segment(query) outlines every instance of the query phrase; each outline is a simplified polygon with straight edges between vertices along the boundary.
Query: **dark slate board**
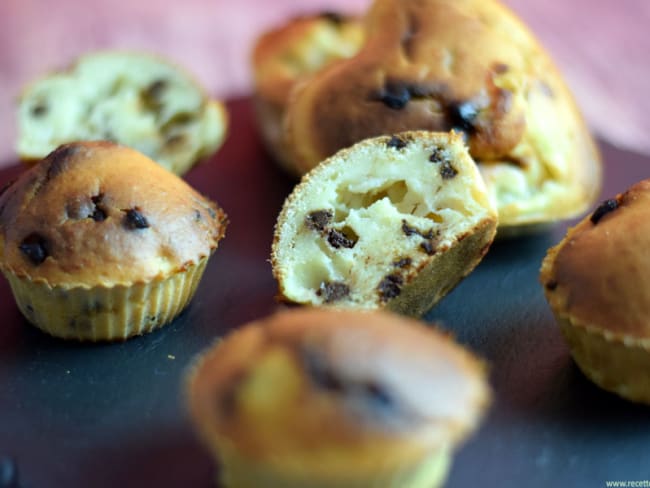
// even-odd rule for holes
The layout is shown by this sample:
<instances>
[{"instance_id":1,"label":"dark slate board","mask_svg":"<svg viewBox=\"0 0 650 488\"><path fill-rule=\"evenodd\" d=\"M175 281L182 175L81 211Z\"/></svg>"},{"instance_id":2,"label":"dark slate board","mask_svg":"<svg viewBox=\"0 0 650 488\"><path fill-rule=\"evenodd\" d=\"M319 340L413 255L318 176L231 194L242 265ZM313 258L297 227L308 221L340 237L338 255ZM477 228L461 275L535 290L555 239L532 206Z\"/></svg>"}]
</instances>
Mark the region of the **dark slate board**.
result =
<instances>
[{"instance_id":1,"label":"dark slate board","mask_svg":"<svg viewBox=\"0 0 650 488\"><path fill-rule=\"evenodd\" d=\"M228 103L232 119L228 141L220 153L188 174L187 181L225 207L231 221L226 238L212 259L193 302L173 323L152 334L116 344L84 345L53 339L28 325L18 312L5 279L0 280L0 458L11 459L23 488L74 487L192 487L213 486L215 473L212 461L196 440L187 419L182 393L182 379L192 356L228 330L274 310L276 288L267 262L276 215L294 183L272 164L261 145L254 126L250 101L244 98ZM496 400L482 428L458 451L447 486L605 486L605 480L650 480L650 409L630 404L591 385L573 364L545 301L536 275L547 248L559 241L567 225L558 225L545 233L496 243L482 264L425 318L439 321L462 342L489 361ZM650 175L650 159L602 144L607 169L603 199ZM0 172L0 185L16 176L23 169L18 164Z\"/></svg>"}]
</instances>

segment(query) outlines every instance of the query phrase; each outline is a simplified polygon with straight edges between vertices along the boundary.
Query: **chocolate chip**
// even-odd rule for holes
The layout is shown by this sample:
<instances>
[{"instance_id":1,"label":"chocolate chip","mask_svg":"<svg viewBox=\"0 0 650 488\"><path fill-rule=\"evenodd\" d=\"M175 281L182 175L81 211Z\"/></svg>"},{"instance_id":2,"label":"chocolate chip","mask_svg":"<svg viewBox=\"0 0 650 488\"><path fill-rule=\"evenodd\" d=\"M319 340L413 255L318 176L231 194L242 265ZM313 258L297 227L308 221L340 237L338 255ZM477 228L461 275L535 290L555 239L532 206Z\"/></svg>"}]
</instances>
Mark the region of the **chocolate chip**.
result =
<instances>
[{"instance_id":1,"label":"chocolate chip","mask_svg":"<svg viewBox=\"0 0 650 488\"><path fill-rule=\"evenodd\" d=\"M48 248L48 243L44 237L37 233L31 233L25 238L19 246L20 251L35 265L41 265L49 255Z\"/></svg>"},{"instance_id":2,"label":"chocolate chip","mask_svg":"<svg viewBox=\"0 0 650 488\"><path fill-rule=\"evenodd\" d=\"M26 309L29 313L33 313L34 311L33 306L31 304L27 304Z\"/></svg>"},{"instance_id":3,"label":"chocolate chip","mask_svg":"<svg viewBox=\"0 0 650 488\"><path fill-rule=\"evenodd\" d=\"M441 177L445 180L454 178L458 173L458 171L453 167L449 161L444 161L441 165L440 169L440 173Z\"/></svg>"},{"instance_id":4,"label":"chocolate chip","mask_svg":"<svg viewBox=\"0 0 650 488\"><path fill-rule=\"evenodd\" d=\"M51 180L64 171L70 158L78 151L79 147L73 144L66 144L59 147L46 156L43 162L49 164L44 183Z\"/></svg>"},{"instance_id":5,"label":"chocolate chip","mask_svg":"<svg viewBox=\"0 0 650 488\"><path fill-rule=\"evenodd\" d=\"M402 277L396 274L392 274L384 277L377 287L382 302L385 302L392 298L397 297L401 292L401 286L403 283Z\"/></svg>"},{"instance_id":6,"label":"chocolate chip","mask_svg":"<svg viewBox=\"0 0 650 488\"><path fill-rule=\"evenodd\" d=\"M126 228L131 230L148 228L150 226L145 216L141 214L138 208L134 208L132 209L127 209L125 217L124 224Z\"/></svg>"},{"instance_id":7,"label":"chocolate chip","mask_svg":"<svg viewBox=\"0 0 650 488\"><path fill-rule=\"evenodd\" d=\"M356 240L351 239L342 232L335 229L331 229L328 233L327 239L329 244L336 249L342 248L353 248L356 243Z\"/></svg>"},{"instance_id":8,"label":"chocolate chip","mask_svg":"<svg viewBox=\"0 0 650 488\"><path fill-rule=\"evenodd\" d=\"M159 100L168 86L168 81L164 79L158 79L151 83L146 89L144 93L146 97L155 100Z\"/></svg>"},{"instance_id":9,"label":"chocolate chip","mask_svg":"<svg viewBox=\"0 0 650 488\"><path fill-rule=\"evenodd\" d=\"M364 385L363 391L367 397L371 400L372 404L382 409L392 408L395 402L392 396L388 392L385 388L376 383L372 382Z\"/></svg>"},{"instance_id":10,"label":"chocolate chip","mask_svg":"<svg viewBox=\"0 0 650 488\"><path fill-rule=\"evenodd\" d=\"M446 160L443 152L440 148L436 147L432 152L432 153L429 158L429 161L433 163L440 163Z\"/></svg>"},{"instance_id":11,"label":"chocolate chip","mask_svg":"<svg viewBox=\"0 0 650 488\"><path fill-rule=\"evenodd\" d=\"M554 291L557 287L558 285L557 281L553 280L548 282L545 284L546 289L550 291Z\"/></svg>"},{"instance_id":12,"label":"chocolate chip","mask_svg":"<svg viewBox=\"0 0 650 488\"><path fill-rule=\"evenodd\" d=\"M322 358L316 352L305 351L302 355L305 370L314 385L320 388L331 392L340 393L344 391L344 387L343 383L331 370Z\"/></svg>"},{"instance_id":13,"label":"chocolate chip","mask_svg":"<svg viewBox=\"0 0 650 488\"><path fill-rule=\"evenodd\" d=\"M401 229L403 233L407 236L418 235L426 239L431 239L434 235L433 229L431 229L425 233L414 227L409 226L405 219L402 220L402 225Z\"/></svg>"},{"instance_id":14,"label":"chocolate chip","mask_svg":"<svg viewBox=\"0 0 650 488\"><path fill-rule=\"evenodd\" d=\"M344 22L345 18L344 16L339 13L331 11L324 11L319 14L319 17L324 20L328 21L336 25L340 25Z\"/></svg>"},{"instance_id":15,"label":"chocolate chip","mask_svg":"<svg viewBox=\"0 0 650 488\"><path fill-rule=\"evenodd\" d=\"M316 292L316 295L323 298L325 303L330 303L335 302L349 296L350 292L350 289L348 285L342 282L322 282Z\"/></svg>"},{"instance_id":16,"label":"chocolate chip","mask_svg":"<svg viewBox=\"0 0 650 488\"><path fill-rule=\"evenodd\" d=\"M408 267L412 264L412 260L410 257L406 257L393 262L392 265L398 268L404 268Z\"/></svg>"},{"instance_id":17,"label":"chocolate chip","mask_svg":"<svg viewBox=\"0 0 650 488\"><path fill-rule=\"evenodd\" d=\"M217 214L215 210L211 207L207 207L208 212L210 216L212 219L216 219L217 218Z\"/></svg>"},{"instance_id":18,"label":"chocolate chip","mask_svg":"<svg viewBox=\"0 0 650 488\"><path fill-rule=\"evenodd\" d=\"M0 488L19 488L18 472L16 464L14 460L10 458L2 456L4 457L0 457Z\"/></svg>"},{"instance_id":19,"label":"chocolate chip","mask_svg":"<svg viewBox=\"0 0 650 488\"><path fill-rule=\"evenodd\" d=\"M309 213L305 218L305 224L309 229L314 230L320 232L324 231L327 226L331 221L333 217L333 212L329 210L318 210Z\"/></svg>"},{"instance_id":20,"label":"chocolate chip","mask_svg":"<svg viewBox=\"0 0 650 488\"><path fill-rule=\"evenodd\" d=\"M38 118L44 116L48 111L49 110L47 105L43 103L38 103L31 108L31 115Z\"/></svg>"},{"instance_id":21,"label":"chocolate chip","mask_svg":"<svg viewBox=\"0 0 650 488\"><path fill-rule=\"evenodd\" d=\"M175 134L168 136L165 140L165 146L170 147L175 146L182 145L187 139L186 135L182 134Z\"/></svg>"},{"instance_id":22,"label":"chocolate chip","mask_svg":"<svg viewBox=\"0 0 650 488\"><path fill-rule=\"evenodd\" d=\"M420 248L429 255L434 255L436 252L436 245L435 241L431 240L425 240L420 244Z\"/></svg>"},{"instance_id":23,"label":"chocolate chip","mask_svg":"<svg viewBox=\"0 0 650 488\"><path fill-rule=\"evenodd\" d=\"M452 128L457 128L471 135L475 132L476 129L474 123L475 120L478 115L478 110L474 103L468 101L462 102L452 103L447 106L447 117L449 120Z\"/></svg>"},{"instance_id":24,"label":"chocolate chip","mask_svg":"<svg viewBox=\"0 0 650 488\"><path fill-rule=\"evenodd\" d=\"M497 62L492 66L492 70L497 74L503 74L509 71L509 66L505 63L501 62Z\"/></svg>"},{"instance_id":25,"label":"chocolate chip","mask_svg":"<svg viewBox=\"0 0 650 488\"><path fill-rule=\"evenodd\" d=\"M395 110L401 110L407 105L411 98L411 92L406 84L394 82L386 85L383 91L379 96L379 100L383 102L388 108Z\"/></svg>"},{"instance_id":26,"label":"chocolate chip","mask_svg":"<svg viewBox=\"0 0 650 488\"><path fill-rule=\"evenodd\" d=\"M603 217L610 212L618 208L618 201L615 199L608 199L601 203L601 204L593 213L590 218L591 222L595 225L600 221L602 217Z\"/></svg>"},{"instance_id":27,"label":"chocolate chip","mask_svg":"<svg viewBox=\"0 0 650 488\"><path fill-rule=\"evenodd\" d=\"M196 222L200 222L203 218L201 213L198 209L194 209L194 219Z\"/></svg>"},{"instance_id":28,"label":"chocolate chip","mask_svg":"<svg viewBox=\"0 0 650 488\"><path fill-rule=\"evenodd\" d=\"M106 220L107 216L106 212L99 205L103 198L103 194L99 194L101 195L93 196L91 199L95 207L93 211L88 217L91 218L96 222L101 222Z\"/></svg>"},{"instance_id":29,"label":"chocolate chip","mask_svg":"<svg viewBox=\"0 0 650 488\"><path fill-rule=\"evenodd\" d=\"M387 147L394 148L398 150L402 149L407 146L408 143L400 137L395 135L394 135L390 137L390 138L386 143Z\"/></svg>"}]
</instances>

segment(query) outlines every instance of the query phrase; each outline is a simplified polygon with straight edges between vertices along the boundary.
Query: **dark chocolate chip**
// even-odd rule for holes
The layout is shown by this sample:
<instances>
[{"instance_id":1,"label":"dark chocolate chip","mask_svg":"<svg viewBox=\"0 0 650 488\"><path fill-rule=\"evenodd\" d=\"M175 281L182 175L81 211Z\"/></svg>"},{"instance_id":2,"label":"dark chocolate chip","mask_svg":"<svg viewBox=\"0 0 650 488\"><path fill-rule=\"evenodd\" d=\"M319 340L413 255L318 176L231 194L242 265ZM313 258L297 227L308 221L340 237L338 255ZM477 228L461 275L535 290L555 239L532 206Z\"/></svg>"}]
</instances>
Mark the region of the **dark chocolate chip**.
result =
<instances>
[{"instance_id":1,"label":"dark chocolate chip","mask_svg":"<svg viewBox=\"0 0 650 488\"><path fill-rule=\"evenodd\" d=\"M196 222L200 222L203 218L201 213L198 209L194 209L194 218Z\"/></svg>"},{"instance_id":2,"label":"dark chocolate chip","mask_svg":"<svg viewBox=\"0 0 650 488\"><path fill-rule=\"evenodd\" d=\"M436 147L432 152L432 153L429 158L429 161L433 163L440 163L446 160L444 154L440 148Z\"/></svg>"},{"instance_id":3,"label":"dark chocolate chip","mask_svg":"<svg viewBox=\"0 0 650 488\"><path fill-rule=\"evenodd\" d=\"M454 178L458 173L458 171L453 167L449 161L445 161L441 164L440 169L440 173L441 177L445 180Z\"/></svg>"},{"instance_id":4,"label":"dark chocolate chip","mask_svg":"<svg viewBox=\"0 0 650 488\"><path fill-rule=\"evenodd\" d=\"M146 88L145 92L145 96L149 99L155 100L159 100L164 92L168 86L168 81L164 79L158 79L153 82Z\"/></svg>"},{"instance_id":5,"label":"dark chocolate chip","mask_svg":"<svg viewBox=\"0 0 650 488\"><path fill-rule=\"evenodd\" d=\"M388 392L385 388L373 382L374 383L368 383L364 385L364 392L369 399L371 400L372 404L382 409L388 409L393 407L395 402L392 396Z\"/></svg>"},{"instance_id":6,"label":"dark chocolate chip","mask_svg":"<svg viewBox=\"0 0 650 488\"><path fill-rule=\"evenodd\" d=\"M217 214L215 210L211 207L207 207L208 212L210 216L212 219L216 219L217 218Z\"/></svg>"},{"instance_id":7,"label":"dark chocolate chip","mask_svg":"<svg viewBox=\"0 0 650 488\"><path fill-rule=\"evenodd\" d=\"M323 298L325 303L330 303L335 302L342 299L346 297L350 294L350 289L348 285L342 282L322 282L316 292L316 295Z\"/></svg>"},{"instance_id":8,"label":"dark chocolate chip","mask_svg":"<svg viewBox=\"0 0 650 488\"><path fill-rule=\"evenodd\" d=\"M550 291L554 291L557 287L558 285L557 281L553 280L548 282L545 284L546 289Z\"/></svg>"},{"instance_id":9,"label":"dark chocolate chip","mask_svg":"<svg viewBox=\"0 0 650 488\"><path fill-rule=\"evenodd\" d=\"M418 235L426 239L431 239L434 235L433 229L431 229L425 233L414 227L409 226L405 219L402 220L402 225L401 229L403 233L407 236Z\"/></svg>"},{"instance_id":10,"label":"dark chocolate chip","mask_svg":"<svg viewBox=\"0 0 650 488\"><path fill-rule=\"evenodd\" d=\"M377 287L380 297L381 301L385 302L392 298L397 297L401 292L401 286L403 283L402 277L396 274L392 274L384 277Z\"/></svg>"},{"instance_id":11,"label":"dark chocolate chip","mask_svg":"<svg viewBox=\"0 0 650 488\"><path fill-rule=\"evenodd\" d=\"M357 242L351 239L342 232L335 229L331 229L328 233L327 239L329 244L336 249L342 248L353 248L356 243Z\"/></svg>"},{"instance_id":12,"label":"dark chocolate chip","mask_svg":"<svg viewBox=\"0 0 650 488\"><path fill-rule=\"evenodd\" d=\"M31 233L25 238L19 246L19 248L24 255L35 265L40 265L49 256L48 247L48 243L44 237L37 233Z\"/></svg>"},{"instance_id":13,"label":"dark chocolate chip","mask_svg":"<svg viewBox=\"0 0 650 488\"><path fill-rule=\"evenodd\" d=\"M319 17L324 20L328 21L336 25L340 25L344 22L345 18L344 16L337 12L329 11L324 11L319 14Z\"/></svg>"},{"instance_id":14,"label":"dark chocolate chip","mask_svg":"<svg viewBox=\"0 0 650 488\"><path fill-rule=\"evenodd\" d=\"M434 255L436 252L436 243L432 240L425 240L420 244L420 248L429 255Z\"/></svg>"},{"instance_id":15,"label":"dark chocolate chip","mask_svg":"<svg viewBox=\"0 0 650 488\"><path fill-rule=\"evenodd\" d=\"M408 267L412 264L412 260L410 257L406 257L393 262L392 265L398 268L404 268Z\"/></svg>"},{"instance_id":16,"label":"dark chocolate chip","mask_svg":"<svg viewBox=\"0 0 650 488\"><path fill-rule=\"evenodd\" d=\"M306 371L313 384L320 388L331 392L340 393L344 391L344 386L342 381L331 370L322 358L317 353L305 351L302 356Z\"/></svg>"},{"instance_id":17,"label":"dark chocolate chip","mask_svg":"<svg viewBox=\"0 0 650 488\"><path fill-rule=\"evenodd\" d=\"M33 313L34 311L33 306L31 304L27 304L26 309L29 313Z\"/></svg>"},{"instance_id":18,"label":"dark chocolate chip","mask_svg":"<svg viewBox=\"0 0 650 488\"><path fill-rule=\"evenodd\" d=\"M60 146L49 154L44 160L49 166L46 175L46 183L63 172L70 158L78 151L79 147L73 144L69 144Z\"/></svg>"},{"instance_id":19,"label":"dark chocolate chip","mask_svg":"<svg viewBox=\"0 0 650 488\"><path fill-rule=\"evenodd\" d=\"M509 66L505 63L502 62L498 62L493 65L492 69L493 69L494 73L499 74L503 74L509 71Z\"/></svg>"},{"instance_id":20,"label":"dark chocolate chip","mask_svg":"<svg viewBox=\"0 0 650 488\"><path fill-rule=\"evenodd\" d=\"M475 132L475 127L474 122L478 114L478 110L475 104L469 101L460 102L449 104L447 108L447 116L450 122L451 128L457 128L471 135Z\"/></svg>"},{"instance_id":21,"label":"dark chocolate chip","mask_svg":"<svg viewBox=\"0 0 650 488\"><path fill-rule=\"evenodd\" d=\"M165 143L164 143L167 147L180 145L187 141L187 137L183 134L175 134L169 136L165 139Z\"/></svg>"},{"instance_id":22,"label":"dark chocolate chip","mask_svg":"<svg viewBox=\"0 0 650 488\"><path fill-rule=\"evenodd\" d=\"M0 457L0 488L19 488L20 484L19 483L17 466L14 460L8 457Z\"/></svg>"},{"instance_id":23,"label":"dark chocolate chip","mask_svg":"<svg viewBox=\"0 0 650 488\"><path fill-rule=\"evenodd\" d=\"M309 213L305 218L305 224L309 229L314 230L320 232L324 231L331 221L333 217L333 212L330 210L318 210Z\"/></svg>"},{"instance_id":24,"label":"dark chocolate chip","mask_svg":"<svg viewBox=\"0 0 650 488\"><path fill-rule=\"evenodd\" d=\"M603 202L602 202L600 206L594 211L590 218L591 222L595 225L607 214L612 211L618 208L618 201L615 199L609 199Z\"/></svg>"},{"instance_id":25,"label":"dark chocolate chip","mask_svg":"<svg viewBox=\"0 0 650 488\"><path fill-rule=\"evenodd\" d=\"M398 150L402 149L407 146L408 143L400 137L395 135L392 135L388 141L386 143L388 147L397 149Z\"/></svg>"},{"instance_id":26,"label":"dark chocolate chip","mask_svg":"<svg viewBox=\"0 0 650 488\"><path fill-rule=\"evenodd\" d=\"M140 213L139 209L135 208L127 210L125 215L124 224L126 228L131 230L148 228L150 226L145 216Z\"/></svg>"},{"instance_id":27,"label":"dark chocolate chip","mask_svg":"<svg viewBox=\"0 0 650 488\"><path fill-rule=\"evenodd\" d=\"M106 220L107 216L106 211L99 206L103 198L103 194L99 194L101 195L93 196L91 199L95 207L93 211L89 217L93 219L96 222L101 222Z\"/></svg>"},{"instance_id":28,"label":"dark chocolate chip","mask_svg":"<svg viewBox=\"0 0 650 488\"><path fill-rule=\"evenodd\" d=\"M31 109L31 115L38 118L43 116L49 111L48 106L43 103L41 103L34 105Z\"/></svg>"},{"instance_id":29,"label":"dark chocolate chip","mask_svg":"<svg viewBox=\"0 0 650 488\"><path fill-rule=\"evenodd\" d=\"M393 82L386 85L383 91L379 96L379 100L383 102L388 108L396 110L402 109L407 105L411 98L412 93L407 85L403 83Z\"/></svg>"}]
</instances>

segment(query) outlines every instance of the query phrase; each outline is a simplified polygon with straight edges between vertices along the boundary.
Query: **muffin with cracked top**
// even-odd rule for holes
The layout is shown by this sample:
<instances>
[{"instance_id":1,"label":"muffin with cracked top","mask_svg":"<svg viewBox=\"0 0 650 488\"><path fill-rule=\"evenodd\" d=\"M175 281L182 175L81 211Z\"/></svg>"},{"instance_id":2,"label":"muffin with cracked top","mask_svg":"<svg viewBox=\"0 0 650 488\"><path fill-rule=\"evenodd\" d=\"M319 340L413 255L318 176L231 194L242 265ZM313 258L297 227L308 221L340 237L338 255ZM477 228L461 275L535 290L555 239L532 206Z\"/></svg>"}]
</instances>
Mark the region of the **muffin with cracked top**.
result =
<instances>
[{"instance_id":1,"label":"muffin with cracked top","mask_svg":"<svg viewBox=\"0 0 650 488\"><path fill-rule=\"evenodd\" d=\"M0 267L10 284L20 310L31 323L57 337L91 341L123 339L147 332L172 320L191 299L209 258L225 232L226 216L219 207L195 191L179 178L135 150L107 142L79 142L61 146L4 190L0 198Z\"/></svg>"},{"instance_id":2,"label":"muffin with cracked top","mask_svg":"<svg viewBox=\"0 0 650 488\"><path fill-rule=\"evenodd\" d=\"M588 217L572 228L558 245L550 249L542 265L540 277L548 301L554 313L574 359L586 376L603 389L614 392L629 400L650 404L650 266L650 226L648 216L650 205L650 180L644 180L634 185L625 192L604 202Z\"/></svg>"},{"instance_id":3,"label":"muffin with cracked top","mask_svg":"<svg viewBox=\"0 0 650 488\"><path fill-rule=\"evenodd\" d=\"M311 308L279 312L238 329L204 353L192 370L188 385L189 406L196 427L204 442L221 462L223 483L229 487L256 487L263 486L336 488L430 488L443 483L455 448L477 425L491 398L483 364L445 335L416 321L384 312L343 311Z\"/></svg>"}]
</instances>

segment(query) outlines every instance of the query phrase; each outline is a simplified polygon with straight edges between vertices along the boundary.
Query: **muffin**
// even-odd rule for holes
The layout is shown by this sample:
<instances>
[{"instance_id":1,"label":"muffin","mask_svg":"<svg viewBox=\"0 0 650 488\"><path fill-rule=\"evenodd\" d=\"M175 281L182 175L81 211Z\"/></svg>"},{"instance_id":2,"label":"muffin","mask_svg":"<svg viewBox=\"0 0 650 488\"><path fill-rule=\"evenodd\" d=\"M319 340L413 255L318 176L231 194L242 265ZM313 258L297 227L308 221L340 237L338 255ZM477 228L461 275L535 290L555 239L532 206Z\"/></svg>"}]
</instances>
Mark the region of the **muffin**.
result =
<instances>
[{"instance_id":1,"label":"muffin","mask_svg":"<svg viewBox=\"0 0 650 488\"><path fill-rule=\"evenodd\" d=\"M79 142L61 146L36 165L24 173L0 195L0 268L9 282L19 308L28 321L49 334L61 338L93 341L123 339L147 332L172 320L188 303L195 291L208 260L225 231L226 217L222 210L195 191L179 178L135 150L108 142Z\"/></svg>"},{"instance_id":2,"label":"muffin","mask_svg":"<svg viewBox=\"0 0 650 488\"><path fill-rule=\"evenodd\" d=\"M364 42L353 57L333 61L311 75L303 77L293 85L282 123L282 156L295 172L304 173L335 152L365 138L408 130L446 131L455 129L464 133L472 156L478 164L492 200L499 210L500 234L514 233L584 213L597 197L600 185L601 165L596 147L569 91L549 56L517 17L495 0L375 0L364 20Z\"/></svg>"},{"instance_id":3,"label":"muffin","mask_svg":"<svg viewBox=\"0 0 650 488\"><path fill-rule=\"evenodd\" d=\"M312 305L370 309L385 308L417 317L427 311L477 265L487 251L495 235L497 216L478 171L459 133L434 133L419 131L369 139L340 152L306 174L287 199L277 220L271 258L274 275L279 284L280 298L290 302Z\"/></svg>"},{"instance_id":4,"label":"muffin","mask_svg":"<svg viewBox=\"0 0 650 488\"><path fill-rule=\"evenodd\" d=\"M281 312L246 325L219 342L199 359L189 378L188 391L191 416L204 442L221 462L221 476L225 487L252 487L371 488L429 488L443 484L455 446L475 428L490 398L483 364L443 334L413 320L381 312L346 311L307 308Z\"/></svg>"},{"instance_id":5,"label":"muffin","mask_svg":"<svg viewBox=\"0 0 650 488\"><path fill-rule=\"evenodd\" d=\"M541 279L547 299L555 315L576 363L589 379L602 388L615 393L629 400L650 404L650 294L650 257L647 252L650 246L650 180L645 180L632 186L628 191L602 203L591 215L572 228L558 245L550 249L542 264Z\"/></svg>"},{"instance_id":6,"label":"muffin","mask_svg":"<svg viewBox=\"0 0 650 488\"><path fill-rule=\"evenodd\" d=\"M111 140L133 148L147 155L166 168L181 176L201 159L213 153L223 142L227 125L227 117L223 104L208 98L201 87L182 70L164 59L145 54L118 52L95 52L82 57L69 69L48 75L28 86L20 98L18 110L18 130L17 151L21 158L30 161L41 159L61 144L84 140Z\"/></svg>"},{"instance_id":7,"label":"muffin","mask_svg":"<svg viewBox=\"0 0 650 488\"><path fill-rule=\"evenodd\" d=\"M288 164L282 145L282 133L281 126L291 89L298 79L314 72L335 60L350 57L358 51L363 39L363 31L359 19L332 12L323 13L294 18L284 24L265 33L257 40L252 57L255 91L254 102L261 135L267 147L274 157L286 170L299 176L292 165Z\"/></svg>"}]
</instances>

